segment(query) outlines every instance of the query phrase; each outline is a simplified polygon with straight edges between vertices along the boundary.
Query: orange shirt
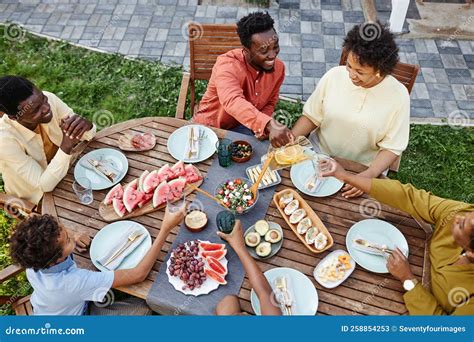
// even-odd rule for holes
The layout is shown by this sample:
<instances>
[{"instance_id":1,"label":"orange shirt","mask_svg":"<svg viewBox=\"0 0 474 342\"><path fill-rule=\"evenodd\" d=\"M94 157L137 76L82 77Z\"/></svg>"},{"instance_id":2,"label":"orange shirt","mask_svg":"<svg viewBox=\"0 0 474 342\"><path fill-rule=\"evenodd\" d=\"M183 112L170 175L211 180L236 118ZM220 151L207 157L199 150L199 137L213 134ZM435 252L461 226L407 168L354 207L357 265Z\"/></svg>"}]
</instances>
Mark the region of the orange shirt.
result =
<instances>
[{"instance_id":1,"label":"orange shirt","mask_svg":"<svg viewBox=\"0 0 474 342\"><path fill-rule=\"evenodd\" d=\"M279 90L285 76L285 66L281 60L276 59L274 70L270 72L258 71L246 62L242 49L234 49L218 57L216 63L213 68L211 77L206 91L193 118L194 122L205 125L226 129L234 128L241 124L252 130L258 136L264 135L265 127L270 120L279 97Z\"/></svg>"}]
</instances>

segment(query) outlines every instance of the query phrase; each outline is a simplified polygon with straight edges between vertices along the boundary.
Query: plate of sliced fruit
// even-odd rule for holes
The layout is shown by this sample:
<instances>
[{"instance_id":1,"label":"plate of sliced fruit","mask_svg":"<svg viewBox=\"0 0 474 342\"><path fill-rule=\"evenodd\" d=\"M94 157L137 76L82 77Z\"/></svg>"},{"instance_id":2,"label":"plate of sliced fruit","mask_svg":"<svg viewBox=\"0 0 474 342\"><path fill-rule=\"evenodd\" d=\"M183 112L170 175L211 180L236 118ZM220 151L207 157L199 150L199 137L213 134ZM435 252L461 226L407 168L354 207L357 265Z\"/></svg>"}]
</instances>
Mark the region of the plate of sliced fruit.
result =
<instances>
[{"instance_id":1,"label":"plate of sliced fruit","mask_svg":"<svg viewBox=\"0 0 474 342\"><path fill-rule=\"evenodd\" d=\"M256 259L266 259L272 257L281 249L283 242L283 231L280 225L274 222L269 222L265 220L259 220L252 226L245 231L244 236L245 243L250 254Z\"/></svg>"},{"instance_id":2,"label":"plate of sliced fruit","mask_svg":"<svg viewBox=\"0 0 474 342\"><path fill-rule=\"evenodd\" d=\"M215 290L221 285L227 285L225 278L228 272L227 266L228 262L225 256L227 252L225 244L213 243L207 241L194 240L179 244L171 253L167 263L167 267L166 271L169 281L174 288L178 291L188 295L198 296L207 294Z\"/></svg>"}]
</instances>

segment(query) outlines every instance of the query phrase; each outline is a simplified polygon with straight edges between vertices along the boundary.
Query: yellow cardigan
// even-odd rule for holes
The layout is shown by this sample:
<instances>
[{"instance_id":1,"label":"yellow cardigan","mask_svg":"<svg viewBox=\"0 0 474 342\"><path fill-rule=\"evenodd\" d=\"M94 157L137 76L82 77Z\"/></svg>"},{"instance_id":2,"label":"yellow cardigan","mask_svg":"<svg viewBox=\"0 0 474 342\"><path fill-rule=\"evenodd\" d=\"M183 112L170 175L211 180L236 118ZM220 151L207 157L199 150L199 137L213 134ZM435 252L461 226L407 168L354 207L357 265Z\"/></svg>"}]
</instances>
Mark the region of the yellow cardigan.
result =
<instances>
[{"instance_id":1,"label":"yellow cardigan","mask_svg":"<svg viewBox=\"0 0 474 342\"><path fill-rule=\"evenodd\" d=\"M474 205L438 197L424 190L420 190L409 184L402 184L396 180L378 179L373 179L370 195L381 202L406 212L418 219L423 220L435 226L433 235L429 245L429 254L431 262L431 292L419 283L415 288L404 295L404 301L411 315L474 315L474 264L458 265L453 265L458 259L463 250L455 242L451 232L454 216L461 211L474 211Z\"/></svg>"}]
</instances>

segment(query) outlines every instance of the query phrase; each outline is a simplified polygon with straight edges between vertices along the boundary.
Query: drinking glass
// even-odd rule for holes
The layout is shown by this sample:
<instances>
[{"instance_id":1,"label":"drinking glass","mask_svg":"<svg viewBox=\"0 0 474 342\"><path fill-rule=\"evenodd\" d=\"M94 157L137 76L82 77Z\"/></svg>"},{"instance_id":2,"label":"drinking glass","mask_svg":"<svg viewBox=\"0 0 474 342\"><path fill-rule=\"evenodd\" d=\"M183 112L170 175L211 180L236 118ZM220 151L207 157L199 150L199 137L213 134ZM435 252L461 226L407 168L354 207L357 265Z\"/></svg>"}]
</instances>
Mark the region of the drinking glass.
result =
<instances>
[{"instance_id":1,"label":"drinking glass","mask_svg":"<svg viewBox=\"0 0 474 342\"><path fill-rule=\"evenodd\" d=\"M168 211L171 213L175 213L181 210L182 210L182 208L186 206L186 197L184 194L181 198L177 199L176 199L170 194L171 195L167 197L167 203Z\"/></svg>"},{"instance_id":2,"label":"drinking glass","mask_svg":"<svg viewBox=\"0 0 474 342\"><path fill-rule=\"evenodd\" d=\"M222 138L224 139L220 139L216 144L216 147L218 155L219 165L222 167L227 167L231 165L232 161L232 142L230 139Z\"/></svg>"},{"instance_id":3,"label":"drinking glass","mask_svg":"<svg viewBox=\"0 0 474 342\"><path fill-rule=\"evenodd\" d=\"M234 214L228 210L224 210L220 212L219 212L216 217L216 223L219 230L220 231L226 234L230 234L233 230L235 223L236 219Z\"/></svg>"},{"instance_id":4,"label":"drinking glass","mask_svg":"<svg viewBox=\"0 0 474 342\"><path fill-rule=\"evenodd\" d=\"M93 196L90 179L83 177L79 178L74 181L72 186L75 193L78 198L82 204L88 205L92 203L93 201Z\"/></svg>"}]
</instances>

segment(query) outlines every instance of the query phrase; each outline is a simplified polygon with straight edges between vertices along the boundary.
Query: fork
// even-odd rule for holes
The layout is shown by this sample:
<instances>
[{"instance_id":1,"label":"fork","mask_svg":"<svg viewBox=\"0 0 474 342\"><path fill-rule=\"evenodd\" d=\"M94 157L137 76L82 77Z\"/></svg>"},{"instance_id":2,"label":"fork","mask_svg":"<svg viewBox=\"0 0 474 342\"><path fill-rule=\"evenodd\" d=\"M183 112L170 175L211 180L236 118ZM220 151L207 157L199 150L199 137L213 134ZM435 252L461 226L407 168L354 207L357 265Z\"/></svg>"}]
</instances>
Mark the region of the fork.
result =
<instances>
[{"instance_id":1,"label":"fork","mask_svg":"<svg viewBox=\"0 0 474 342\"><path fill-rule=\"evenodd\" d=\"M107 170L103 163L94 159L88 159L87 161L94 167L96 171L105 176L109 181L114 182L114 180L117 176L117 174L111 171Z\"/></svg>"},{"instance_id":2,"label":"fork","mask_svg":"<svg viewBox=\"0 0 474 342\"><path fill-rule=\"evenodd\" d=\"M139 231L133 231L129 236L127 242L112 255L106 262L103 266L107 266L109 264L113 261L121 254L137 239L142 235L143 235L143 232Z\"/></svg>"},{"instance_id":3,"label":"fork","mask_svg":"<svg viewBox=\"0 0 474 342\"><path fill-rule=\"evenodd\" d=\"M319 170L317 166L316 167L316 162L313 157L311 160L314 170L314 174L306 184L306 188L311 192L317 192L321 186L322 184L322 180L320 176L319 178Z\"/></svg>"},{"instance_id":4,"label":"fork","mask_svg":"<svg viewBox=\"0 0 474 342\"><path fill-rule=\"evenodd\" d=\"M284 307L287 314L288 315L292 315L292 308L291 310L292 303L292 299L288 291L287 285L285 277L280 277L276 279L276 285L278 292L279 290L279 295L278 297L279 301Z\"/></svg>"},{"instance_id":5,"label":"fork","mask_svg":"<svg viewBox=\"0 0 474 342\"><path fill-rule=\"evenodd\" d=\"M203 141L203 140L207 139L207 136L205 131L203 129L200 133L199 137L198 138L199 141Z\"/></svg>"}]
</instances>

